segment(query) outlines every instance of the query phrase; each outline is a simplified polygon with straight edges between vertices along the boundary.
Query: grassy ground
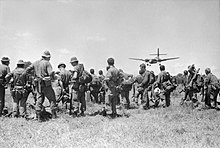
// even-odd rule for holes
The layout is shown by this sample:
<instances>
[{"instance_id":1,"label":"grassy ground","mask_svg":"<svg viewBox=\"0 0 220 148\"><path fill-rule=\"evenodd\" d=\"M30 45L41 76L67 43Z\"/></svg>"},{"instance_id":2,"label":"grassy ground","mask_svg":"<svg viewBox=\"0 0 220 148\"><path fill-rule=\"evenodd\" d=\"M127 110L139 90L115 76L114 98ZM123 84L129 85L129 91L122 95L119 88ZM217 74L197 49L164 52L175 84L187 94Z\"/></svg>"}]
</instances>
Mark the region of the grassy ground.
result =
<instances>
[{"instance_id":1,"label":"grassy ground","mask_svg":"<svg viewBox=\"0 0 220 148\"><path fill-rule=\"evenodd\" d=\"M129 117L121 117L114 119L98 115L96 116L89 116L74 118L66 114L59 115L58 119L40 123L36 121L26 121L25 119L15 118L0 118L0 148L11 147L46 147L44 148L53 147L61 148L78 147L194 147L220 147L220 112L212 109L199 111L197 110L193 110L189 107L179 106L180 96L174 94L172 97L172 105L167 108L160 107L155 109L143 110L142 108L132 109L125 112L131 116ZM88 111L93 111L99 107L90 103L88 106ZM10 100L8 95L7 97L8 101ZM10 105L9 101L6 105Z\"/></svg>"}]
</instances>

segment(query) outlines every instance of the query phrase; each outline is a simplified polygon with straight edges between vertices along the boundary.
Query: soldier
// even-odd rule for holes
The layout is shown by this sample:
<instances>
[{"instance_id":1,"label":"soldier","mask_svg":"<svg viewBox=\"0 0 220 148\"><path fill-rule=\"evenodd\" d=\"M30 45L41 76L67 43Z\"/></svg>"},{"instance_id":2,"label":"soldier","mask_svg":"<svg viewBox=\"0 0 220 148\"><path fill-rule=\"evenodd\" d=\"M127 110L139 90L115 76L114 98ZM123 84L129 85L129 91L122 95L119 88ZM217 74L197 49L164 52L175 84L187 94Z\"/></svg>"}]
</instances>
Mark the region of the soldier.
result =
<instances>
[{"instance_id":1,"label":"soldier","mask_svg":"<svg viewBox=\"0 0 220 148\"><path fill-rule=\"evenodd\" d=\"M36 61L29 66L25 71L25 73L30 73L31 70L34 70L35 76L35 81L37 88L37 98L36 105L35 110L36 108L36 113L38 121L42 121L41 116L41 114L44 108L43 105L46 96L50 103L50 107L53 119L57 117L56 112L57 106L55 97L55 93L51 85L51 77L55 76L54 75L54 72L51 65L49 61L50 61L51 55L49 51L45 51L42 55L42 59Z\"/></svg>"},{"instance_id":2,"label":"soldier","mask_svg":"<svg viewBox=\"0 0 220 148\"><path fill-rule=\"evenodd\" d=\"M139 97L142 102L143 100L143 95L144 91L143 87L138 87L138 85L142 83L143 79L142 73L143 74L141 70L139 70L139 76L138 74L135 78L135 82L133 86L133 96L134 100L138 106L139 104L138 105L139 100L138 102L139 99Z\"/></svg>"},{"instance_id":3,"label":"soldier","mask_svg":"<svg viewBox=\"0 0 220 148\"><path fill-rule=\"evenodd\" d=\"M198 105L197 93L199 93L203 86L203 81L202 77L198 73L200 69L198 67L198 70L195 69L195 65L193 64L189 66L188 67L188 73L189 71L188 81L186 87L185 92L187 96L185 97L189 96L190 102L191 100L192 106L193 108Z\"/></svg>"},{"instance_id":4,"label":"soldier","mask_svg":"<svg viewBox=\"0 0 220 148\"><path fill-rule=\"evenodd\" d=\"M168 107L170 106L170 91L167 90L167 85L168 87L170 82L171 84L170 75L169 73L165 71L165 67L164 65L160 65L160 71L161 71L158 75L158 77L156 81L156 84L158 84L158 87L163 90L164 90L165 102L165 106Z\"/></svg>"},{"instance_id":5,"label":"soldier","mask_svg":"<svg viewBox=\"0 0 220 148\"><path fill-rule=\"evenodd\" d=\"M150 82L151 76L150 71L146 70L146 66L143 62L140 66L140 73L143 78L143 81L137 86L143 88L144 92L143 90L144 93L143 94L144 98L143 96L143 101L147 102L146 103L144 106L144 109L149 109L149 105L150 99L149 100L148 90L149 92L148 87L150 86Z\"/></svg>"},{"instance_id":6,"label":"soldier","mask_svg":"<svg viewBox=\"0 0 220 148\"><path fill-rule=\"evenodd\" d=\"M90 73L92 76L92 80L89 84L89 87L91 98L93 98L92 100L96 103L101 103L98 97L99 91L102 85L100 80L98 76L96 74L95 76L94 69L90 69Z\"/></svg>"},{"instance_id":7,"label":"soldier","mask_svg":"<svg viewBox=\"0 0 220 148\"><path fill-rule=\"evenodd\" d=\"M69 94L69 87L71 79L71 72L65 69L66 68L66 64L64 63L60 63L58 66L59 72L60 70L59 74L61 78L61 87L63 88L62 93L67 94ZM64 103L64 102L66 103L64 99L63 97L62 99L62 103Z\"/></svg>"},{"instance_id":8,"label":"soldier","mask_svg":"<svg viewBox=\"0 0 220 148\"><path fill-rule=\"evenodd\" d=\"M189 91L187 91L186 86L187 88L188 78L188 71L186 70L184 70L183 75L183 90L180 91L181 94L181 92L185 92L184 95L184 96L181 100L180 105L183 105L184 101L188 99L187 98Z\"/></svg>"},{"instance_id":9,"label":"soldier","mask_svg":"<svg viewBox=\"0 0 220 148\"><path fill-rule=\"evenodd\" d=\"M28 77L27 75L23 75L21 74L25 71L24 67L25 63L24 64L23 60L19 60L17 64L17 67L10 73L5 77L7 83L9 82L12 77L13 79L11 91L11 95L13 99L13 111L12 116L15 117L19 117L19 114L21 117L25 117L26 115L26 102L29 94L27 88L26 88ZM19 109L20 106L20 111Z\"/></svg>"},{"instance_id":10,"label":"soldier","mask_svg":"<svg viewBox=\"0 0 220 148\"><path fill-rule=\"evenodd\" d=\"M75 107L74 110L74 114L77 115L78 115L79 110L81 111L80 115L83 116L84 116L84 112L86 111L86 105L85 96L86 88L86 84L81 81L81 77L84 71L84 67L83 64L79 64L78 59L76 57L72 57L70 60L71 65L73 66L71 82L72 83L73 95L73 102Z\"/></svg>"},{"instance_id":11,"label":"soldier","mask_svg":"<svg viewBox=\"0 0 220 148\"><path fill-rule=\"evenodd\" d=\"M205 105L210 106L208 107L212 107L211 104L211 99L210 97L212 94L214 103L214 108L217 108L217 97L219 92L220 86L219 82L217 78L214 74L211 73L211 69L210 68L206 68L205 71L206 77L204 81L205 85L204 83L205 95Z\"/></svg>"},{"instance_id":12,"label":"soldier","mask_svg":"<svg viewBox=\"0 0 220 148\"><path fill-rule=\"evenodd\" d=\"M131 108L130 107L130 104L129 93L132 88L132 86L135 81L136 80L132 79L133 75L125 73L122 69L119 69L120 72L123 77L121 89L121 94L122 102L125 102L126 99L126 103L124 103L127 109Z\"/></svg>"},{"instance_id":13,"label":"soldier","mask_svg":"<svg viewBox=\"0 0 220 148\"><path fill-rule=\"evenodd\" d=\"M6 83L5 77L10 71L9 65L10 61L8 57L3 57L1 60L2 65L1 63L0 68L0 117L2 116L2 112L4 108L5 104L5 87L6 89L5 84L6 84L5 81Z\"/></svg>"},{"instance_id":14,"label":"soldier","mask_svg":"<svg viewBox=\"0 0 220 148\"><path fill-rule=\"evenodd\" d=\"M109 101L111 105L112 111L112 116L113 118L117 116L116 108L117 100L119 95L120 87L122 81L122 77L118 69L116 67L115 69L114 63L114 59L112 58L108 58L107 62L108 64L108 70L105 78L106 84L108 88L108 93L107 91L108 95Z\"/></svg>"},{"instance_id":15,"label":"soldier","mask_svg":"<svg viewBox=\"0 0 220 148\"><path fill-rule=\"evenodd\" d=\"M104 91L106 91L106 87L104 82L105 76L103 75L103 71L101 70L99 70L99 76L98 76L102 86L101 87L98 95L99 97L100 102L104 104L105 104L105 96L106 92Z\"/></svg>"},{"instance_id":16,"label":"soldier","mask_svg":"<svg viewBox=\"0 0 220 148\"><path fill-rule=\"evenodd\" d=\"M65 90L68 94L69 90L69 84L71 83L69 83L71 80L71 74L68 70L64 69L66 68L66 65L64 63L60 63L58 66L58 67L60 71L59 75L61 76L61 80L63 85L64 92Z\"/></svg>"}]
</instances>

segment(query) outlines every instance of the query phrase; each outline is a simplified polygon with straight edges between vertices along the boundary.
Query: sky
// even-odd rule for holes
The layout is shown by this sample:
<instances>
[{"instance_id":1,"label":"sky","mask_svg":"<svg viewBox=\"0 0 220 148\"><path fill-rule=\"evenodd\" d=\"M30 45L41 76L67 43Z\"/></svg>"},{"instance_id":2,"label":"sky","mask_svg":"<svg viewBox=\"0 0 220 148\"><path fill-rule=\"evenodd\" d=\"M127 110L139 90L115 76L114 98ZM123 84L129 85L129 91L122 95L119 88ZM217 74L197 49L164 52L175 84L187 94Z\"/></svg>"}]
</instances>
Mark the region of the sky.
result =
<instances>
[{"instance_id":1,"label":"sky","mask_svg":"<svg viewBox=\"0 0 220 148\"><path fill-rule=\"evenodd\" d=\"M0 0L0 58L7 55L10 59L10 67L12 71L16 66L17 61L21 59L33 62L41 58L42 53L46 50L49 50L51 54L51 63L55 71L58 70L57 65L61 62L66 63L67 69L71 69L70 60L71 57L77 57L80 63L83 63L86 69L94 68L96 73L101 69L105 72L108 57L114 57L116 67L124 70L124 72L137 75L141 61L134 61L127 58L155 58L149 54L156 53L158 47L161 53L167 53L160 58L176 57L177 55L181 59L164 62L167 71L174 75L181 73L191 64L195 64L196 68L200 68L200 73L204 73L205 68L210 67L213 73L220 78L220 64L219 60L220 50L220 4L219 0L125 0L18 0ZM146 68L154 71L157 75L159 71L158 63Z\"/></svg>"}]
</instances>

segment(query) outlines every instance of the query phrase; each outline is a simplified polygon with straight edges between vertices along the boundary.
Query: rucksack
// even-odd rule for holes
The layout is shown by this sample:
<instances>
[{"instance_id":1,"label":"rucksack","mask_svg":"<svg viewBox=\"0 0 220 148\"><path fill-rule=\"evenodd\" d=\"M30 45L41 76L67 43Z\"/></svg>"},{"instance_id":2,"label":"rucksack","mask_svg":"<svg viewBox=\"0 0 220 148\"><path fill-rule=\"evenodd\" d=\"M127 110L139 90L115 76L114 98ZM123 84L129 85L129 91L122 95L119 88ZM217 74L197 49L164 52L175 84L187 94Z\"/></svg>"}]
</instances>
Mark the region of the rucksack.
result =
<instances>
[{"instance_id":1,"label":"rucksack","mask_svg":"<svg viewBox=\"0 0 220 148\"><path fill-rule=\"evenodd\" d=\"M92 76L88 71L84 70L83 70L82 74L79 78L79 82L84 84L89 83L92 81Z\"/></svg>"},{"instance_id":2,"label":"rucksack","mask_svg":"<svg viewBox=\"0 0 220 148\"><path fill-rule=\"evenodd\" d=\"M155 81L155 76L153 72L150 72L150 77L149 84L153 84Z\"/></svg>"},{"instance_id":3,"label":"rucksack","mask_svg":"<svg viewBox=\"0 0 220 148\"><path fill-rule=\"evenodd\" d=\"M100 78L97 76L93 76L92 79L91 83L90 83L92 87L101 87L102 84Z\"/></svg>"},{"instance_id":4,"label":"rucksack","mask_svg":"<svg viewBox=\"0 0 220 148\"><path fill-rule=\"evenodd\" d=\"M22 71L16 71L14 74L13 78L14 86L24 86L25 84L24 79L23 81L24 77L22 74Z\"/></svg>"},{"instance_id":5,"label":"rucksack","mask_svg":"<svg viewBox=\"0 0 220 148\"><path fill-rule=\"evenodd\" d=\"M170 72L165 72L164 77L164 81L167 81L171 79L171 77L169 73Z\"/></svg>"}]
</instances>

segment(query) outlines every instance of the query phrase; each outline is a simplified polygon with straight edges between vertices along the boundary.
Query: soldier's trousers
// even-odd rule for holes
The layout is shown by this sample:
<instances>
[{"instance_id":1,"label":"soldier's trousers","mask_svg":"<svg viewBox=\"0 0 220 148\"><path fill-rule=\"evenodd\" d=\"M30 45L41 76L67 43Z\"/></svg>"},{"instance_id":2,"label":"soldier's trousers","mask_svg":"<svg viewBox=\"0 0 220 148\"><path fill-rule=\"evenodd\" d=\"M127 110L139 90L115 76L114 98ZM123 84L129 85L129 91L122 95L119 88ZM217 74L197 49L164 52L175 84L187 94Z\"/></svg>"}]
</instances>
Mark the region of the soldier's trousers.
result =
<instances>
[{"instance_id":1,"label":"soldier's trousers","mask_svg":"<svg viewBox=\"0 0 220 148\"><path fill-rule=\"evenodd\" d=\"M122 91L121 94L122 100L125 105L124 101L125 102L126 99L126 103L128 107L130 106L129 93L129 91Z\"/></svg>"},{"instance_id":2,"label":"soldier's trousers","mask_svg":"<svg viewBox=\"0 0 220 148\"><path fill-rule=\"evenodd\" d=\"M5 87L0 84L0 117L2 114L2 112L4 108L5 102Z\"/></svg>"},{"instance_id":3,"label":"soldier's trousers","mask_svg":"<svg viewBox=\"0 0 220 148\"><path fill-rule=\"evenodd\" d=\"M94 99L92 100L96 103L100 103L100 100L98 100L98 93L100 92L96 91L91 91L90 95L92 96L90 97Z\"/></svg>"},{"instance_id":4,"label":"soldier's trousers","mask_svg":"<svg viewBox=\"0 0 220 148\"><path fill-rule=\"evenodd\" d=\"M165 103L166 107L169 107L170 105L170 101L171 103L170 98L170 94L171 93L167 92L163 95L165 95Z\"/></svg>"},{"instance_id":5,"label":"soldier's trousers","mask_svg":"<svg viewBox=\"0 0 220 148\"><path fill-rule=\"evenodd\" d=\"M211 106L211 96L213 96L214 107L217 107L217 99L219 91L220 90L213 90L211 86L211 85L207 87L206 91L205 100L205 104L209 106Z\"/></svg>"},{"instance_id":6,"label":"soldier's trousers","mask_svg":"<svg viewBox=\"0 0 220 148\"><path fill-rule=\"evenodd\" d=\"M118 104L119 94L116 88L117 87L112 87L108 89L108 96L109 100L112 110L112 114L116 114L117 113L116 108L117 102Z\"/></svg>"},{"instance_id":7,"label":"soldier's trousers","mask_svg":"<svg viewBox=\"0 0 220 148\"><path fill-rule=\"evenodd\" d=\"M150 101L149 96L148 92L149 93L147 88L144 89L143 97L143 101L145 101L146 102L145 107L149 107L150 105Z\"/></svg>"},{"instance_id":8,"label":"soldier's trousers","mask_svg":"<svg viewBox=\"0 0 220 148\"><path fill-rule=\"evenodd\" d=\"M51 111L53 111L57 108L55 96L55 93L52 87L53 86L45 86L47 87L42 87L42 88L41 92L37 91L37 95L36 108L36 112L38 113L42 111L43 105L45 98L46 97L48 99L50 103L50 107Z\"/></svg>"},{"instance_id":9,"label":"soldier's trousers","mask_svg":"<svg viewBox=\"0 0 220 148\"><path fill-rule=\"evenodd\" d=\"M77 91L73 90L73 104L74 110L76 110L80 109L81 113L85 111L86 111L86 104L85 95L85 91L80 92L82 91Z\"/></svg>"},{"instance_id":10,"label":"soldier's trousers","mask_svg":"<svg viewBox=\"0 0 220 148\"><path fill-rule=\"evenodd\" d=\"M11 94L13 99L13 112L12 116L14 117L20 115L23 117L26 115L26 103L28 96L28 92L24 90L25 91L19 91L14 90L10 92L12 93Z\"/></svg>"}]
</instances>

